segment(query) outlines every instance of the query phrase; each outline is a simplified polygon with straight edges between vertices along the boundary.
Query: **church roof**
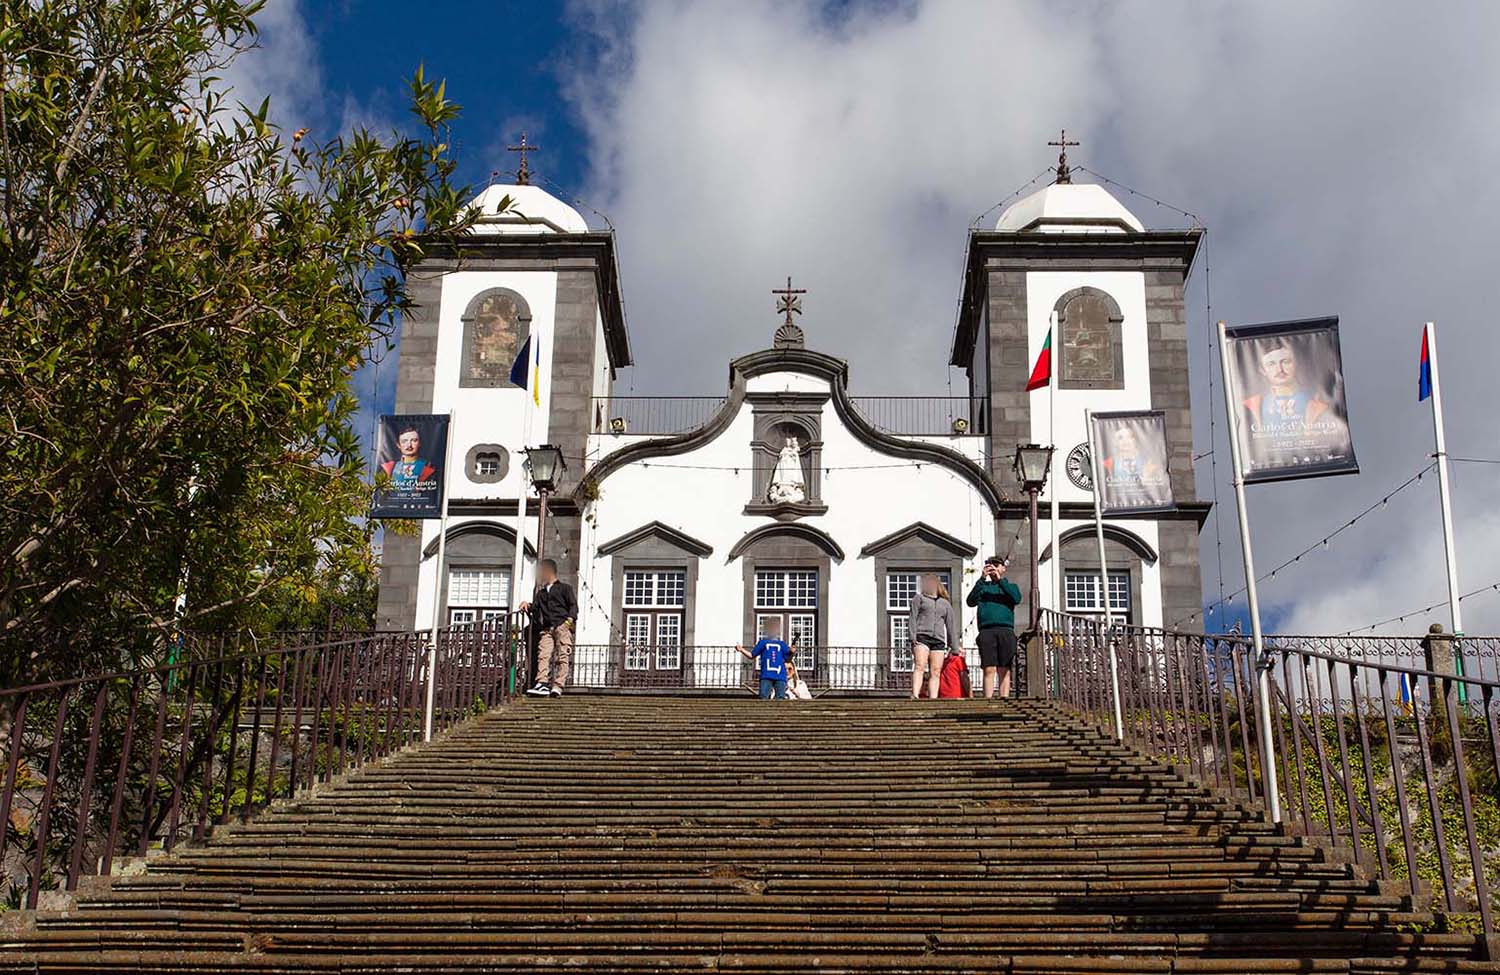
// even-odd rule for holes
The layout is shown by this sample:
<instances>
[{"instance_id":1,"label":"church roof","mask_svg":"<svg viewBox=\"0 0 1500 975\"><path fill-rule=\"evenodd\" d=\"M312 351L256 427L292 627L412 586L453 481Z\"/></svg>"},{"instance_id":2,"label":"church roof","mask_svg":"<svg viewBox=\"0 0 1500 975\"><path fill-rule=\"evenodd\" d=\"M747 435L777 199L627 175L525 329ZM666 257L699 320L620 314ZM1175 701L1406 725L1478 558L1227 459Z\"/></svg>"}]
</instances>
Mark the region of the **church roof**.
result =
<instances>
[{"instance_id":1,"label":"church roof","mask_svg":"<svg viewBox=\"0 0 1500 975\"><path fill-rule=\"evenodd\" d=\"M480 211L472 232L476 234L521 234L580 233L589 231L584 218L573 208L539 187L531 184L497 184L489 186L474 198L471 205ZM512 205L509 211L502 215L496 213L505 196L511 196Z\"/></svg>"},{"instance_id":2,"label":"church roof","mask_svg":"<svg viewBox=\"0 0 1500 975\"><path fill-rule=\"evenodd\" d=\"M1143 223L1102 186L1094 184L1054 183L1017 201L1002 212L995 226L996 231L1018 232L1027 231L1061 233L1112 233L1143 232Z\"/></svg>"}]
</instances>

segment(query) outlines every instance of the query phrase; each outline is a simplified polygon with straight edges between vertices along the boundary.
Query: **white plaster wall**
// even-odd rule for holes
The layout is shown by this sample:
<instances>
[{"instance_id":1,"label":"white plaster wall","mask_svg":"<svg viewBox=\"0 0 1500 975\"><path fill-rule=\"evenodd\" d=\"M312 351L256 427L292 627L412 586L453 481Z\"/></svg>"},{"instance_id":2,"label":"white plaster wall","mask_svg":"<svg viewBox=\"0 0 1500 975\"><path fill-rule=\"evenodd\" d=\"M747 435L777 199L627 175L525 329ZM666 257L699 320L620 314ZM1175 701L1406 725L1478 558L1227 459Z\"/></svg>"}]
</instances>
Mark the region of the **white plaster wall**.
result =
<instances>
[{"instance_id":1,"label":"white plaster wall","mask_svg":"<svg viewBox=\"0 0 1500 975\"><path fill-rule=\"evenodd\" d=\"M1028 363L1034 363L1052 326L1051 315L1060 296L1078 287L1093 287L1110 295L1120 305L1125 388L1117 390L1037 390L1030 394L1032 441L1056 446L1054 471L1039 500L1039 544L1044 548L1053 542L1049 514L1052 493L1056 490L1059 501L1092 503L1092 494L1076 487L1066 475L1067 454L1088 438L1084 417L1085 408L1098 412L1151 408L1149 348L1147 337L1144 274L1134 271L1033 271L1027 273ZM1139 618L1144 625L1161 625L1162 616L1159 568L1143 565ZM1154 521L1132 519L1116 522L1159 550L1158 530ZM1044 564L1042 605L1057 606L1058 578L1056 561ZM1061 353L1061 335L1053 336L1053 368L1057 369ZM1059 534L1079 525L1092 527L1092 522L1061 522ZM1049 415L1049 395L1055 395L1055 418Z\"/></svg>"},{"instance_id":2,"label":"white plaster wall","mask_svg":"<svg viewBox=\"0 0 1500 975\"><path fill-rule=\"evenodd\" d=\"M521 451L525 446L543 443L547 439L556 297L556 274L549 271L455 271L443 277L432 413L455 413L450 429L449 498L516 498L522 487ZM459 387L463 334L462 316L469 302L482 291L501 286L518 292L526 301L532 314L531 335L541 340L541 407L534 406L529 390L511 387L497 388ZM480 485L469 480L463 462L469 449L477 443L499 443L510 452L509 471L500 482ZM417 625L425 628L431 623L438 577L437 558L422 561L417 602ZM440 522L435 519L422 522L422 544L424 548L438 536ZM449 530L469 520L487 519L449 518ZM533 517L529 535L535 534Z\"/></svg>"},{"instance_id":3,"label":"white plaster wall","mask_svg":"<svg viewBox=\"0 0 1500 975\"><path fill-rule=\"evenodd\" d=\"M918 468L905 459L879 453L860 441L840 423L831 401L823 409L822 498L829 512L803 520L832 536L845 552L845 560L832 562L823 609L829 646L872 646L886 641L878 632L878 590L873 558L860 558L860 550L869 542L921 520L978 548L957 587L963 590L993 546L994 520L978 491L957 474L929 462ZM752 485L750 442L753 435L753 409L746 403L725 432L697 451L630 464L609 476L601 486L602 496L591 509L598 524L586 533L585 560L594 560L595 592L602 607L612 605L612 558L592 558L597 542L612 539L657 519L713 547L713 553L700 561L696 603L692 607L697 645L732 644L743 641L743 567L740 560L728 561L728 553L749 530L775 522L768 517L743 515ZM829 392L828 382L795 372L755 376L747 385L751 391ZM598 644L610 640L609 622L600 607L589 607L580 626L580 642ZM962 444L967 455L975 456L980 447L961 438L943 438L943 443ZM627 438L605 436L596 438L614 447ZM965 632L973 630L972 611L965 613Z\"/></svg>"}]
</instances>

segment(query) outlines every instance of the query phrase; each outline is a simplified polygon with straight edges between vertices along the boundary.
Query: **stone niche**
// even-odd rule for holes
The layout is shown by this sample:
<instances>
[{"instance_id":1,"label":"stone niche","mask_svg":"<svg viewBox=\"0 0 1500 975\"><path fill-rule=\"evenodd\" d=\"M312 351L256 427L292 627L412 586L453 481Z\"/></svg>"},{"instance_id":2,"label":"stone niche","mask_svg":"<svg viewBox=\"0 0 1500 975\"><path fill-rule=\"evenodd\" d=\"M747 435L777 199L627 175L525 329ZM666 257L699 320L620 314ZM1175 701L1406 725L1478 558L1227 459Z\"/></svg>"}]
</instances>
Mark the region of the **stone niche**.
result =
<instances>
[{"instance_id":1,"label":"stone niche","mask_svg":"<svg viewBox=\"0 0 1500 975\"><path fill-rule=\"evenodd\" d=\"M822 412L830 396L825 393L776 392L747 394L746 401L751 405L754 421L751 448L752 492L743 512L748 515L766 515L785 521L824 514L828 510L821 497ZM804 498L800 501L771 501L770 496L774 473L783 448L791 436L798 440Z\"/></svg>"}]
</instances>

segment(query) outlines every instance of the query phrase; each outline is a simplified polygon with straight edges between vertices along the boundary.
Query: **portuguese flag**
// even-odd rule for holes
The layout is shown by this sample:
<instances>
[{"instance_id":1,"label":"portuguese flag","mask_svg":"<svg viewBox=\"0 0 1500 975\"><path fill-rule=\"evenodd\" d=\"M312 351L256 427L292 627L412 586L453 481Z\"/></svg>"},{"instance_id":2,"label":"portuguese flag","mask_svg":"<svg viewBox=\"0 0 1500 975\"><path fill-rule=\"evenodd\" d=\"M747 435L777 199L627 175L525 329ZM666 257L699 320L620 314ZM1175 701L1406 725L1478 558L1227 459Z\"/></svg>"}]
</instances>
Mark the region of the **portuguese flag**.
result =
<instances>
[{"instance_id":1,"label":"portuguese flag","mask_svg":"<svg viewBox=\"0 0 1500 975\"><path fill-rule=\"evenodd\" d=\"M1052 333L1050 329L1034 366L1026 387L1027 392L1032 391L1049 386L1051 375L1051 351Z\"/></svg>"}]
</instances>

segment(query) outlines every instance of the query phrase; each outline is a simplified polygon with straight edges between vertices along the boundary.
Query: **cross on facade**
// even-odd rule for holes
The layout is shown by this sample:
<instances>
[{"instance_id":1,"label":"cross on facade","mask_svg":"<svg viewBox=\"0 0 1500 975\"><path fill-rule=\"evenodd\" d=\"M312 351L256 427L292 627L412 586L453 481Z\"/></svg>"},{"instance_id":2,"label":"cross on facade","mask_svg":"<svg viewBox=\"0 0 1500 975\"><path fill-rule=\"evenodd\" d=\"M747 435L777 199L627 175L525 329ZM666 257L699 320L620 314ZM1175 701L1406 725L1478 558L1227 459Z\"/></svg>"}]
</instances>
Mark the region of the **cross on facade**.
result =
<instances>
[{"instance_id":1,"label":"cross on facade","mask_svg":"<svg viewBox=\"0 0 1500 975\"><path fill-rule=\"evenodd\" d=\"M540 151L540 147L527 142L526 132L521 132L519 145L507 146L508 151L520 153L520 162L516 177L517 185L529 185L530 173L527 156L528 152Z\"/></svg>"},{"instance_id":2,"label":"cross on facade","mask_svg":"<svg viewBox=\"0 0 1500 975\"><path fill-rule=\"evenodd\" d=\"M807 289L793 289L791 277L788 276L786 288L782 289L773 289L772 293L779 296L776 308L777 312L785 314L785 326L793 326L793 315L802 313L799 295L807 294Z\"/></svg>"},{"instance_id":3,"label":"cross on facade","mask_svg":"<svg viewBox=\"0 0 1500 975\"><path fill-rule=\"evenodd\" d=\"M1058 140L1048 142L1048 146L1057 146L1060 150L1055 182L1059 184L1071 184L1071 172L1067 162L1066 149L1070 146L1077 146L1081 144L1077 141L1066 140L1066 130L1062 129Z\"/></svg>"}]
</instances>

